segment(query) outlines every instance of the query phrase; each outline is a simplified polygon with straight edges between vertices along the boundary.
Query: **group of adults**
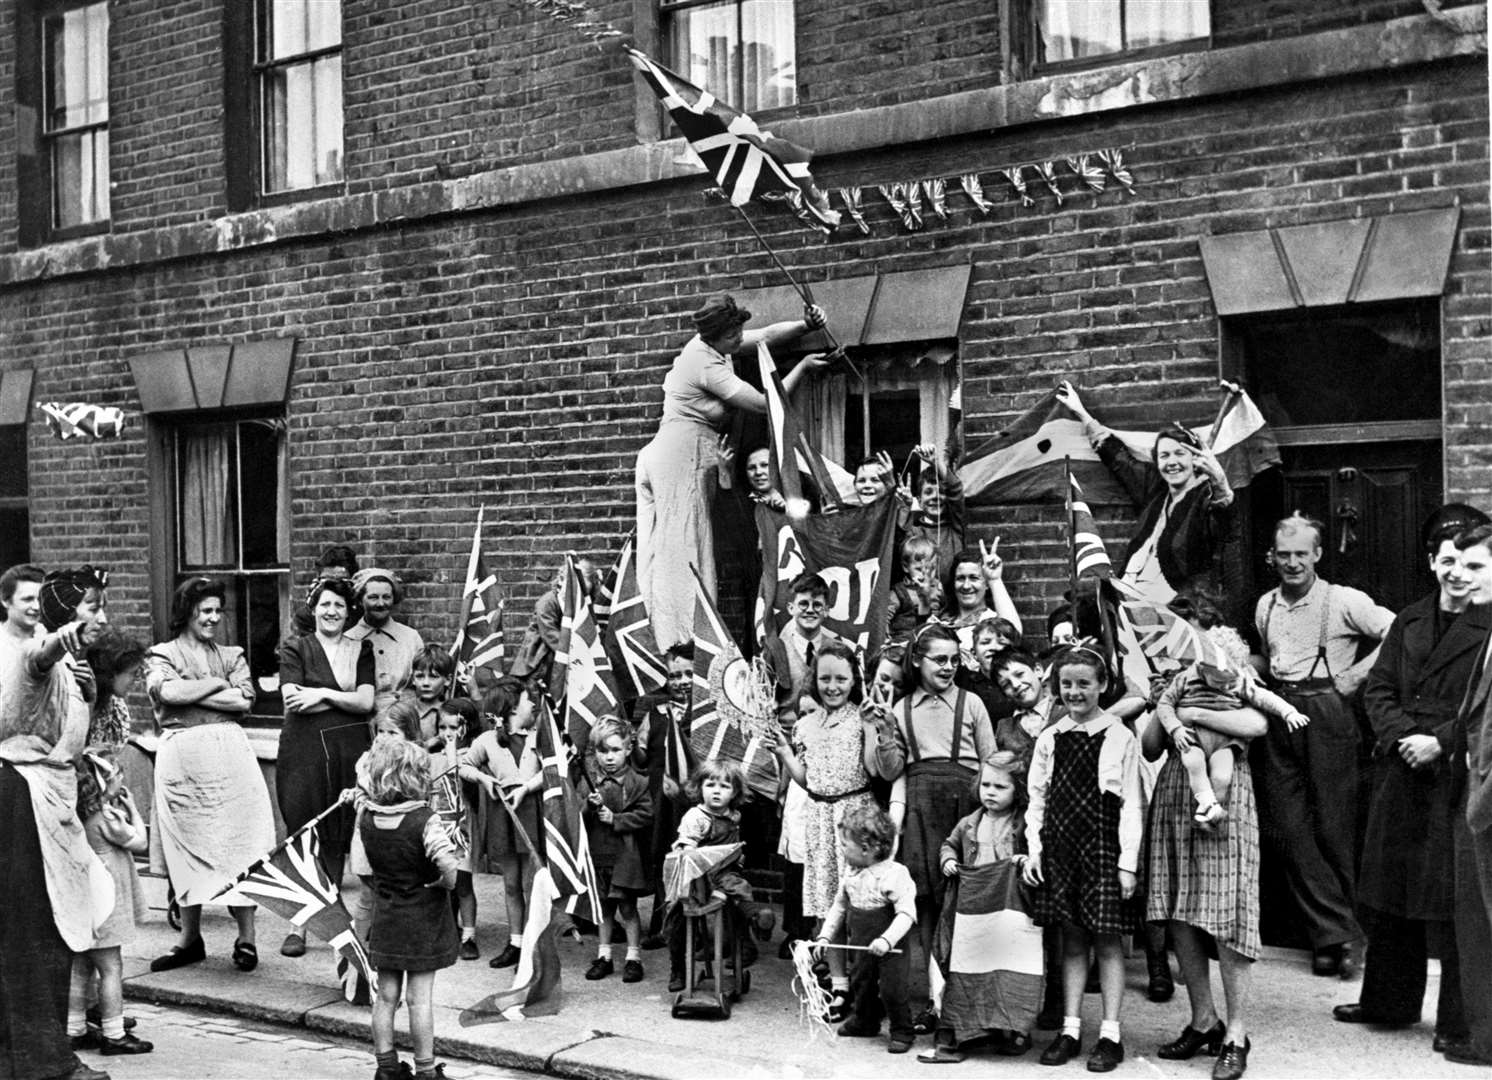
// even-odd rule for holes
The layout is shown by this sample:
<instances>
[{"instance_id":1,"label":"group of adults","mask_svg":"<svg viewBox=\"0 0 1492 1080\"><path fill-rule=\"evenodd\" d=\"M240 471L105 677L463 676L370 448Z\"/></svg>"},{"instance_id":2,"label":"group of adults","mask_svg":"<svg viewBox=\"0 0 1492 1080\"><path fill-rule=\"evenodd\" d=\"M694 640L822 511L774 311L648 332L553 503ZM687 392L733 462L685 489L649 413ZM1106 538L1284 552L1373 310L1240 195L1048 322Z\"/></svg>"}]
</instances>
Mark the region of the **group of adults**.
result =
<instances>
[{"instance_id":1,"label":"group of adults","mask_svg":"<svg viewBox=\"0 0 1492 1080\"><path fill-rule=\"evenodd\" d=\"M145 687L157 720L150 858L153 870L167 877L180 911L180 934L169 952L151 962L152 971L170 970L205 959L201 905L223 900L235 878L273 848L276 828L265 778L241 722L252 711L258 692L241 648L222 644L228 591L223 581L196 576L182 581L173 595L168 639L144 651L107 627L106 572L89 567L49 573L21 564L0 577L0 899L0 1078L103 1077L76 1057L66 1031L71 954L88 949L94 929L114 908L113 886L89 847L77 814L75 761L86 745L123 743L131 731L119 714L134 671L143 661ZM393 617L403 591L396 575L380 568L359 570L350 550L328 549L293 633L281 645L279 690L286 706L277 759L276 800L287 830L295 830L336 803L341 792L353 784L355 760L370 746L371 721L380 700L389 705L409 684L411 660L423 645L418 633ZM319 825L324 867L331 881L340 882L353 824L350 811L338 810ZM254 906L229 903L237 928L231 956L239 971L257 967ZM294 927L281 950L291 957L305 952L304 938Z\"/></svg>"},{"instance_id":2,"label":"group of adults","mask_svg":"<svg viewBox=\"0 0 1492 1080\"><path fill-rule=\"evenodd\" d=\"M1361 1000L1335 1008L1343 1023L1408 1024L1418 1021L1428 954L1440 956L1442 971L1434 1048L1454 1061L1492 1064L1492 829L1492 581L1487 518L1471 507L1447 506L1426 524L1423 540L1437 590L1396 615L1363 593L1319 578L1324 526L1298 514L1280 521L1268 556L1280 583L1259 599L1251 616L1270 684L1311 722L1299 731L1252 721L1232 735L1258 743L1251 757L1240 760L1228 797L1226 830L1198 830L1186 772L1159 725L1145 727L1141 745L1150 760L1164 759L1150 796L1147 920L1164 926L1184 975L1191 1011L1188 1026L1161 1056L1186 1057L1221 1044L1218 1076L1240 1076L1248 1061L1250 966L1260 953L1259 875L1261 839L1281 867L1318 975L1351 977L1368 942ZM784 344L824 325L824 312L810 305L801 320L745 331L750 315L727 296L716 296L692 314L696 331L667 374L659 432L638 456L636 474L639 583L661 643L690 639L694 566L711 589L715 580L710 520L720 437L733 409L764 412L765 397L735 374L732 355L760 341ZM1093 418L1075 387L1064 381L1056 396L1081 421L1095 451L1136 503L1139 524L1116 569L1130 589L1161 606L1199 590L1236 603L1241 590L1224 550L1238 538L1234 494L1217 459L1193 433L1175 426L1162 430L1145 461ZM1364 708L1374 736L1371 809L1358 867L1359 710ZM810 355L783 378L788 392L829 360ZM1211 954L1220 962L1225 1009L1218 1012L1209 977ZM749 487L765 495L771 481L748 472ZM748 460L764 475L769 455L757 451Z\"/></svg>"}]
</instances>

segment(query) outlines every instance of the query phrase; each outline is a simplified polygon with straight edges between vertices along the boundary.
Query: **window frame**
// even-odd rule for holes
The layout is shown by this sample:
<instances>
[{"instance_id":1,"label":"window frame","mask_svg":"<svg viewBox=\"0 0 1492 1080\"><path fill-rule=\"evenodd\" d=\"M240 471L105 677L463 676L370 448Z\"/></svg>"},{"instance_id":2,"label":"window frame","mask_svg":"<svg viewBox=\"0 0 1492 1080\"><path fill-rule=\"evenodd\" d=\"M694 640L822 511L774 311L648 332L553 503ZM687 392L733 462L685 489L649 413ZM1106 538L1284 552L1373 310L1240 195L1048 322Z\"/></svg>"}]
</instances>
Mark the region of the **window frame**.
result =
<instances>
[{"instance_id":1,"label":"window frame","mask_svg":"<svg viewBox=\"0 0 1492 1080\"><path fill-rule=\"evenodd\" d=\"M18 245L27 247L110 232L112 225L111 171L109 34L112 27L107 0L23 0L16 8L16 40L23 45L15 54L15 113L17 153ZM98 6L104 17L104 118L87 123L51 129L48 125L52 102L50 62L45 37L48 22L74 10ZM105 156L101 192L95 193L107 213L102 218L67 226L59 225L58 171L55 165L55 149L63 138L100 131L104 132Z\"/></svg>"},{"instance_id":2,"label":"window frame","mask_svg":"<svg viewBox=\"0 0 1492 1080\"><path fill-rule=\"evenodd\" d=\"M1022 41L1027 77L1037 77L1050 74L1090 70L1114 64L1149 60L1211 49L1213 40L1213 0L1208 0L1208 34L1201 36L1138 49L1121 48L1113 51L1078 59L1049 61L1043 57L1044 48L1037 8L1052 0L1001 0L1021 7L1018 15L1013 13L1009 22L1015 32L1011 37ZM1119 27L1122 41L1126 34L1125 7L1131 0L1118 0L1120 7Z\"/></svg>"},{"instance_id":3,"label":"window frame","mask_svg":"<svg viewBox=\"0 0 1492 1080\"><path fill-rule=\"evenodd\" d=\"M331 55L346 57L345 35L339 33L338 44L275 59L264 59L271 0L241 1L224 5L223 30L224 90L224 134L228 209L234 211L289 204L344 194L347 185L345 103L345 69L339 90L343 103L342 178L302 188L268 191L269 77L273 71L314 63ZM345 5L339 0L339 16L345 20Z\"/></svg>"},{"instance_id":4,"label":"window frame","mask_svg":"<svg viewBox=\"0 0 1492 1080\"><path fill-rule=\"evenodd\" d=\"M793 2L792 34L793 52L793 101L768 108L750 108L746 103L744 48L744 5L749 0L657 0L655 28L660 53L665 57L664 64L684 78L693 81L691 72L683 70L672 50L672 18L675 13L696 8L733 4L735 11L735 46L731 65L733 83L728 97L709 87L701 86L729 106L754 117L779 115L800 105L799 83L797 67L797 0ZM662 130L669 130L667 114L657 107L663 119Z\"/></svg>"},{"instance_id":5,"label":"window frame","mask_svg":"<svg viewBox=\"0 0 1492 1080\"><path fill-rule=\"evenodd\" d=\"M147 420L147 471L152 480L151 531L151 584L153 620L156 640L167 640L171 598L180 581L202 575L227 582L231 598L238 596L239 584L255 579L278 579L279 622L277 644L291 632L294 612L293 577L290 560L290 512L289 441L284 408L254 407L148 415ZM238 509L236 562L234 566L184 566L181 506L181 445L189 429L233 427L235 434L235 497ZM278 547L284 558L271 565L246 566L243 549L244 515L241 430L247 424L271 420L277 432ZM256 682L256 697L252 711L243 718L246 725L272 728L283 720L283 708L277 691L265 692ZM238 641L238 625L233 626L234 643L250 654L251 641Z\"/></svg>"}]
</instances>

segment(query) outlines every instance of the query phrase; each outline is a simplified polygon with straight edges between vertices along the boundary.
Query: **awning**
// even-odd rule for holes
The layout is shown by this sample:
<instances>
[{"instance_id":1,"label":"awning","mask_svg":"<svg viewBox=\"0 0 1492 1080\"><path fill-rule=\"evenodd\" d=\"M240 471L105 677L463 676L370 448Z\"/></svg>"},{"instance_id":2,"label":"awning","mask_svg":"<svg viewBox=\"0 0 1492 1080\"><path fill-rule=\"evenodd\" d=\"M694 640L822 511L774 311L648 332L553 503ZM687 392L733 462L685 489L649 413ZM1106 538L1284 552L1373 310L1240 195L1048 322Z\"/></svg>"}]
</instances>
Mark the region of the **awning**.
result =
<instances>
[{"instance_id":1,"label":"awning","mask_svg":"<svg viewBox=\"0 0 1492 1080\"><path fill-rule=\"evenodd\" d=\"M815 300L827 312L830 330L841 344L847 346L956 338L972 267L967 263L953 266L870 275L808 283ZM738 304L752 312L751 326L764 326L774 322L801 319L803 303L792 285L734 292ZM799 347L810 350L827 346L827 339L817 334L804 339Z\"/></svg>"},{"instance_id":2,"label":"awning","mask_svg":"<svg viewBox=\"0 0 1492 1080\"><path fill-rule=\"evenodd\" d=\"M284 404L288 396L296 339L270 339L229 345L167 350L135 355L129 361L145 414Z\"/></svg>"},{"instance_id":3,"label":"awning","mask_svg":"<svg viewBox=\"0 0 1492 1080\"><path fill-rule=\"evenodd\" d=\"M29 409L34 376L34 369L16 369L0 373L0 425L8 426L26 423Z\"/></svg>"},{"instance_id":4,"label":"awning","mask_svg":"<svg viewBox=\"0 0 1492 1080\"><path fill-rule=\"evenodd\" d=\"M1437 209L1200 238L1201 254L1218 314L1225 316L1259 312L1441 295L1444 291L1460 208Z\"/></svg>"}]
</instances>

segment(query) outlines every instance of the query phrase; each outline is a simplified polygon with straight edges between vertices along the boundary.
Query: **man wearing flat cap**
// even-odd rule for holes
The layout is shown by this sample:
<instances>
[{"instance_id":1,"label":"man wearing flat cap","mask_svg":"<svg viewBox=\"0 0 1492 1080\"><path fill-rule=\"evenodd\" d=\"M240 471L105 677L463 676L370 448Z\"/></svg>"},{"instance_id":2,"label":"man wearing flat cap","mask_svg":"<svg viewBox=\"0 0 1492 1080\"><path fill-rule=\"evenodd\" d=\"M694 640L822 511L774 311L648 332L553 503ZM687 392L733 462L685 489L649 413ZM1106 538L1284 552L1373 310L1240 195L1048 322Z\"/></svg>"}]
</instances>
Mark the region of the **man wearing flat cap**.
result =
<instances>
[{"instance_id":1,"label":"man wearing flat cap","mask_svg":"<svg viewBox=\"0 0 1492 1080\"><path fill-rule=\"evenodd\" d=\"M367 568L357 572L351 579L356 599L363 612L360 622L346 631L345 636L354 641L368 640L373 648L376 677L375 690L375 716L380 716L407 691L412 677L412 660L425 644L417 631L394 618L394 611L403 599L403 585L392 572L379 568Z\"/></svg>"},{"instance_id":2,"label":"man wearing flat cap","mask_svg":"<svg viewBox=\"0 0 1492 1080\"><path fill-rule=\"evenodd\" d=\"M665 648L693 637L694 587L690 566L695 566L712 597L716 587L710 503L716 486L717 456L732 407L765 414L766 398L734 372L731 355L764 343L771 349L825 326L824 311L815 305L806 306L802 321L785 321L752 331L742 329L751 316L726 293L708 298L691 316L697 333L679 353L663 383L663 412L657 434L638 456L636 467L638 579L658 643ZM790 395L806 373L828 365L827 356L815 354L805 357L782 380Z\"/></svg>"}]
</instances>

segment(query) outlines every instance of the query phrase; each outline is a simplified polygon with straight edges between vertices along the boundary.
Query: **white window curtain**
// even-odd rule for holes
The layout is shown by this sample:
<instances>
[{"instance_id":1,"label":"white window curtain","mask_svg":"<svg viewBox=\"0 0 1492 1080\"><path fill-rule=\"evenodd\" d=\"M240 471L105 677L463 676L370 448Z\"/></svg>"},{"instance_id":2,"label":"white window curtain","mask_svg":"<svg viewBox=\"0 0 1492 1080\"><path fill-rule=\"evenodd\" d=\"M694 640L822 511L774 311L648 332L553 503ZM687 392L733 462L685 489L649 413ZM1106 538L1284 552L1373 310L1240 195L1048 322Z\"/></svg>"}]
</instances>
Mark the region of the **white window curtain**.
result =
<instances>
[{"instance_id":1,"label":"white window curtain","mask_svg":"<svg viewBox=\"0 0 1492 1080\"><path fill-rule=\"evenodd\" d=\"M668 25L671 64L681 75L739 110L752 112L792 105L796 100L796 84L794 0L733 0L729 2L673 10Z\"/></svg>"},{"instance_id":2,"label":"white window curtain","mask_svg":"<svg viewBox=\"0 0 1492 1080\"><path fill-rule=\"evenodd\" d=\"M796 78L794 22L794 0L745 0L741 5L743 110L750 112L787 106L796 102Z\"/></svg>"},{"instance_id":3,"label":"white window curtain","mask_svg":"<svg viewBox=\"0 0 1492 1080\"><path fill-rule=\"evenodd\" d=\"M848 385L845 374L836 374L829 377L810 380L811 393L805 395L806 407L801 414L808 431L809 440L825 458L853 471L855 462L851 460L840 460L845 448L845 414Z\"/></svg>"},{"instance_id":4,"label":"white window curtain","mask_svg":"<svg viewBox=\"0 0 1492 1080\"><path fill-rule=\"evenodd\" d=\"M868 366L860 368L866 377L865 391L871 398L872 442L874 446L875 398L878 394L914 390L918 393L919 416L919 441L944 445L949 433L949 401L953 390L958 384L958 368L956 359L941 363L919 356L916 363ZM860 459L860 447L846 447L846 408L849 391L861 394L861 384L842 373L814 381L800 408L800 416L808 431L808 438L826 458L852 471Z\"/></svg>"},{"instance_id":5,"label":"white window curtain","mask_svg":"<svg viewBox=\"0 0 1492 1080\"><path fill-rule=\"evenodd\" d=\"M233 475L235 429L230 427L220 432L201 431L183 432L179 441L181 552L181 563L188 567L229 566L237 562L236 494Z\"/></svg>"},{"instance_id":6,"label":"white window curtain","mask_svg":"<svg viewBox=\"0 0 1492 1080\"><path fill-rule=\"evenodd\" d=\"M1208 0L1127 0L1125 10L1126 28L1126 45L1128 49L1140 49L1207 36L1210 32L1210 20Z\"/></svg>"},{"instance_id":7,"label":"white window curtain","mask_svg":"<svg viewBox=\"0 0 1492 1080\"><path fill-rule=\"evenodd\" d=\"M1039 7L1039 25L1045 48L1045 61L1050 62L1063 62L1119 51L1123 48L1120 0L1046 0Z\"/></svg>"}]
</instances>

